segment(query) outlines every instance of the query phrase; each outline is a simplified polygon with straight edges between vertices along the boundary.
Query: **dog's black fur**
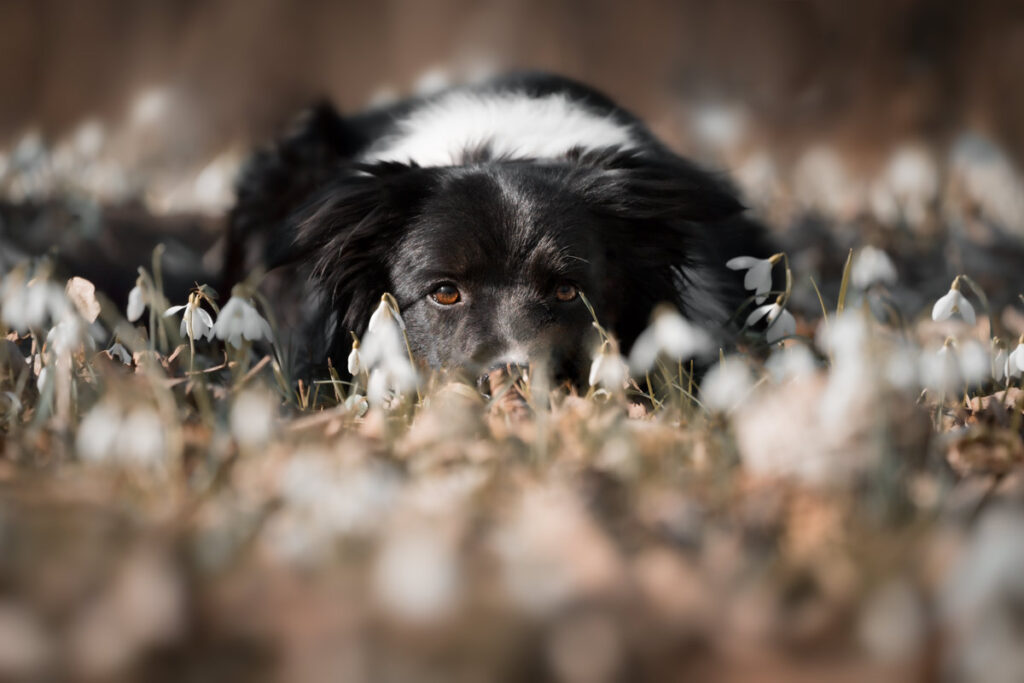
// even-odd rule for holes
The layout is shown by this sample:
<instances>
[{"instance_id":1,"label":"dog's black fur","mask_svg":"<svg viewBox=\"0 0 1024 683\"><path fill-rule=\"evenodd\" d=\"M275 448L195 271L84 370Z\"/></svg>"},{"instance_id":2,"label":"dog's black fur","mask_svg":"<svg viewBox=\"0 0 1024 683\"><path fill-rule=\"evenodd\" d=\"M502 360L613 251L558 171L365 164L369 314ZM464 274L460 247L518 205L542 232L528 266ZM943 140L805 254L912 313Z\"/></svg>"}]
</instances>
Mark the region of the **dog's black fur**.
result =
<instances>
[{"instance_id":1,"label":"dog's black fur","mask_svg":"<svg viewBox=\"0 0 1024 683\"><path fill-rule=\"evenodd\" d=\"M383 292L392 292L399 303L413 354L429 366L483 372L497 363L545 360L559 377L578 382L584 378L594 344L592 318L579 295L566 301L575 289L584 293L626 353L660 302L673 303L687 318L727 335L730 317L747 297L740 274L724 268L726 260L737 255L766 256L770 251L763 229L747 217L733 187L665 148L629 113L586 86L555 76L521 74L467 88L478 94L517 92L533 97L564 95L578 106L628 128L639 143L631 148L578 146L554 158L523 158L493 153L487 140L465 151L458 164L426 167L392 161L363 163L364 152L394 133L395 121L436 100L415 100L345 119L326 104L313 108L289 136L252 158L239 183L237 204L231 212L226 267L228 285L253 267L289 267L276 292L293 301L285 317L294 334L291 343L306 374L324 368L328 358L341 367L351 345L350 330L360 335ZM459 302L443 306L432 296L440 286L457 287Z\"/></svg>"}]
</instances>

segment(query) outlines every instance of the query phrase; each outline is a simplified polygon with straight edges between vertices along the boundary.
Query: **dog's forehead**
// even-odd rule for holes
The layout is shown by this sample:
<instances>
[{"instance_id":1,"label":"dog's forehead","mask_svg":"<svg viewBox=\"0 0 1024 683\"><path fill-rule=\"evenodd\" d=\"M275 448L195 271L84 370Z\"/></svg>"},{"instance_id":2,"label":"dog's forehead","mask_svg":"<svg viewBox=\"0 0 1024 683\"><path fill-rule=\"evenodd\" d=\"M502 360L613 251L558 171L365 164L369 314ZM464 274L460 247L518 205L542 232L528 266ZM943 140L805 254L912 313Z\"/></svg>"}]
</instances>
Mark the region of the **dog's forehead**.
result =
<instances>
[{"instance_id":1,"label":"dog's forehead","mask_svg":"<svg viewBox=\"0 0 1024 683\"><path fill-rule=\"evenodd\" d=\"M589 243L589 214L579 200L557 182L552 182L547 171L538 167L522 166L504 166L496 164L449 171L411 225L404 246L423 267L451 265L466 268L486 268L494 273L535 269L557 269L570 267L569 262L583 260Z\"/></svg>"}]
</instances>

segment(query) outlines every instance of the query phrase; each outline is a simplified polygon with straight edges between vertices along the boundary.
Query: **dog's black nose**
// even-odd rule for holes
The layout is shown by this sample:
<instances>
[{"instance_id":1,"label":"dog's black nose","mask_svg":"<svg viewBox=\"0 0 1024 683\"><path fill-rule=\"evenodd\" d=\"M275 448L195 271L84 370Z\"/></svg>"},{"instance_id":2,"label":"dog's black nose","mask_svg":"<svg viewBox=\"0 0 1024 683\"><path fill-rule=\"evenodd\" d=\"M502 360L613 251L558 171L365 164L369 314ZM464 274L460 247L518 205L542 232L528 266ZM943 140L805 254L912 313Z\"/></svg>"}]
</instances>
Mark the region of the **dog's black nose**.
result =
<instances>
[{"instance_id":1,"label":"dog's black nose","mask_svg":"<svg viewBox=\"0 0 1024 683\"><path fill-rule=\"evenodd\" d=\"M502 387L513 385L517 382L528 379L529 375L529 365L525 363L497 363L491 366L477 378L477 386L481 393L488 397L495 395Z\"/></svg>"}]
</instances>

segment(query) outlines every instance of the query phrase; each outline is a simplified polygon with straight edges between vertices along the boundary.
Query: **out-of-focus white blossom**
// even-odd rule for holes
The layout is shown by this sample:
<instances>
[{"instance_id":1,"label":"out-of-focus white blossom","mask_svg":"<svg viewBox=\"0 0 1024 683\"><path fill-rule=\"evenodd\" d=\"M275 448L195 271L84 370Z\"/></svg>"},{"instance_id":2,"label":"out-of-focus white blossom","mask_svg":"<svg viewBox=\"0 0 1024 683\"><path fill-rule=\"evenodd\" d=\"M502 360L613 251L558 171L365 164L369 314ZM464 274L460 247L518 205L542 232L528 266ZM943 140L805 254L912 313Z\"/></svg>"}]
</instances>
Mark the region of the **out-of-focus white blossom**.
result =
<instances>
[{"instance_id":1,"label":"out-of-focus white blossom","mask_svg":"<svg viewBox=\"0 0 1024 683\"><path fill-rule=\"evenodd\" d=\"M252 448L260 447L269 441L275 430L277 418L277 406L270 393L252 390L247 390L239 394L232 404L229 421L232 434L239 444Z\"/></svg>"},{"instance_id":2,"label":"out-of-focus white blossom","mask_svg":"<svg viewBox=\"0 0 1024 683\"><path fill-rule=\"evenodd\" d=\"M976 384L986 380L990 377L992 359L988 349L978 341L968 340L959 347L957 357L962 379L969 384Z\"/></svg>"},{"instance_id":3,"label":"out-of-focus white blossom","mask_svg":"<svg viewBox=\"0 0 1024 683\"><path fill-rule=\"evenodd\" d=\"M780 303L776 302L758 307L748 315L744 325L748 327L757 323L763 318L767 320L766 339L768 344L773 344L796 333L796 320Z\"/></svg>"},{"instance_id":4,"label":"out-of-focus white blossom","mask_svg":"<svg viewBox=\"0 0 1024 683\"><path fill-rule=\"evenodd\" d=\"M934 352L925 352L921 354L919 367L922 384L926 387L935 391L947 394L956 392L962 388L962 381L955 350L948 344Z\"/></svg>"},{"instance_id":5,"label":"out-of-focus white blossom","mask_svg":"<svg viewBox=\"0 0 1024 683\"><path fill-rule=\"evenodd\" d=\"M850 276L851 282L857 289L864 290L875 284L894 285L897 279L897 274L894 264L886 252L871 246L866 246L858 252L852 263Z\"/></svg>"},{"instance_id":6,"label":"out-of-focus white blossom","mask_svg":"<svg viewBox=\"0 0 1024 683\"><path fill-rule=\"evenodd\" d=\"M709 102L701 105L696 108L693 119L693 127L697 137L702 143L721 153L727 153L736 147L742 140L745 135L748 122L746 112L737 105L714 102Z\"/></svg>"},{"instance_id":7,"label":"out-of-focus white blossom","mask_svg":"<svg viewBox=\"0 0 1024 683\"><path fill-rule=\"evenodd\" d=\"M766 299L772 285L772 269L779 257L775 256L768 259L761 259L749 256L740 256L730 259L726 264L727 268L734 270L747 270L744 279L744 288L756 292L755 302L761 305Z\"/></svg>"},{"instance_id":8,"label":"out-of-focus white blossom","mask_svg":"<svg viewBox=\"0 0 1024 683\"><path fill-rule=\"evenodd\" d=\"M985 217L1019 234L1024 231L1024 183L1018 170L1003 150L992 141L977 133L965 133L958 138L952 147L949 166L949 173L952 187L963 194L967 203L978 208Z\"/></svg>"},{"instance_id":9,"label":"out-of-focus white blossom","mask_svg":"<svg viewBox=\"0 0 1024 683\"><path fill-rule=\"evenodd\" d=\"M588 380L590 387L600 386L611 391L619 391L628 378L629 369L625 359L606 344L593 359L589 374Z\"/></svg>"},{"instance_id":10,"label":"out-of-focus white blossom","mask_svg":"<svg viewBox=\"0 0 1024 683\"><path fill-rule=\"evenodd\" d=\"M744 361L734 356L731 356L714 365L707 372L700 385L700 400L709 411L727 413L735 409L749 396L754 384L752 373Z\"/></svg>"},{"instance_id":11,"label":"out-of-focus white blossom","mask_svg":"<svg viewBox=\"0 0 1024 683\"><path fill-rule=\"evenodd\" d=\"M774 351L765 363L765 367L771 374L774 381L778 383L815 372L818 364L812 352L805 345L796 345L789 347L779 348Z\"/></svg>"},{"instance_id":12,"label":"out-of-focus white blossom","mask_svg":"<svg viewBox=\"0 0 1024 683\"><path fill-rule=\"evenodd\" d=\"M1024 518L1018 510L1005 506L991 506L974 528L971 538L945 581L939 596L938 614L948 641L944 654L951 678L955 680L1012 683L1020 680L1024 670L1024 650L1020 646L1020 605L1024 595Z\"/></svg>"},{"instance_id":13,"label":"out-of-focus white blossom","mask_svg":"<svg viewBox=\"0 0 1024 683\"><path fill-rule=\"evenodd\" d=\"M80 424L76 438L76 450L82 459L91 462L140 466L148 468L158 468L163 466L165 453L165 437L163 424L158 414L151 409L143 406L133 408L125 414L121 407L110 401L100 401L85 417Z\"/></svg>"},{"instance_id":14,"label":"out-of-focus white blossom","mask_svg":"<svg viewBox=\"0 0 1024 683\"><path fill-rule=\"evenodd\" d=\"M852 217L864 203L864 185L850 175L840 155L833 147L822 145L809 147L797 160L793 176L795 198L805 208L827 216L845 219Z\"/></svg>"},{"instance_id":15,"label":"out-of-focus white blossom","mask_svg":"<svg viewBox=\"0 0 1024 683\"><path fill-rule=\"evenodd\" d=\"M83 320L75 314L69 312L47 334L47 345L57 354L73 353L84 345L91 347L94 341L88 335L86 326Z\"/></svg>"},{"instance_id":16,"label":"out-of-focus white blossom","mask_svg":"<svg viewBox=\"0 0 1024 683\"><path fill-rule=\"evenodd\" d=\"M217 321L212 326L213 333L217 338L227 340L229 344L237 348L242 346L243 339L250 341L256 341L264 338L270 340L273 336L268 322L259 313L249 300L236 296L232 296L219 313Z\"/></svg>"},{"instance_id":17,"label":"out-of-focus white blossom","mask_svg":"<svg viewBox=\"0 0 1024 683\"><path fill-rule=\"evenodd\" d=\"M960 280L958 276L954 281L949 292L936 301L932 310L932 320L939 321L949 319L954 313L958 313L967 324L974 325L976 321L975 311L973 306L967 298L960 292Z\"/></svg>"},{"instance_id":18,"label":"out-of-focus white blossom","mask_svg":"<svg viewBox=\"0 0 1024 683\"><path fill-rule=\"evenodd\" d=\"M20 332L42 328L48 320L62 320L69 307L63 288L48 280L38 278L26 282L24 272L16 270L7 275L0 286L0 318L12 328Z\"/></svg>"},{"instance_id":19,"label":"out-of-focus white blossom","mask_svg":"<svg viewBox=\"0 0 1024 683\"><path fill-rule=\"evenodd\" d=\"M872 186L870 200L876 218L883 224L894 225L903 222L915 227L921 225L927 217L929 208L936 200L939 190L939 171L933 155L923 146L915 144L904 144L895 150L879 177Z\"/></svg>"},{"instance_id":20,"label":"out-of-focus white blossom","mask_svg":"<svg viewBox=\"0 0 1024 683\"><path fill-rule=\"evenodd\" d=\"M456 602L460 581L458 562L455 550L450 542L429 525L423 525L419 528L399 531L387 537L377 557L374 569L374 583L377 595L385 607L401 618L419 622L437 619L450 611Z\"/></svg>"},{"instance_id":21,"label":"out-of-focus white blossom","mask_svg":"<svg viewBox=\"0 0 1024 683\"><path fill-rule=\"evenodd\" d=\"M714 348L713 340L707 332L686 320L677 311L663 309L656 313L651 325L639 335L631 350L629 358L629 366L636 373L648 372L662 354L675 360L684 360L707 353Z\"/></svg>"},{"instance_id":22,"label":"out-of-focus white blossom","mask_svg":"<svg viewBox=\"0 0 1024 683\"><path fill-rule=\"evenodd\" d=\"M199 297L192 296L187 304L169 307L163 316L168 317L184 310L179 332L182 337L194 339L200 339L205 336L208 340L212 340L214 336L214 322L210 314L201 307Z\"/></svg>"}]
</instances>

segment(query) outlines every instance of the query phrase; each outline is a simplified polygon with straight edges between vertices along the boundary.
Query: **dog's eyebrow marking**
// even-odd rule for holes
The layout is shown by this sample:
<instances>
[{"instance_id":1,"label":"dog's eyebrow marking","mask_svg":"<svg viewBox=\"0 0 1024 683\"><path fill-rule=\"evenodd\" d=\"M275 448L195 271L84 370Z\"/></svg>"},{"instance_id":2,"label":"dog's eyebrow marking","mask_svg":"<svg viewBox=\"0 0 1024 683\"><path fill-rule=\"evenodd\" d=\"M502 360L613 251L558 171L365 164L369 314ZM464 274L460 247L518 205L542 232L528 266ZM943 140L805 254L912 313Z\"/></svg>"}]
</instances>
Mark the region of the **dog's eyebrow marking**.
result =
<instances>
[{"instance_id":1,"label":"dog's eyebrow marking","mask_svg":"<svg viewBox=\"0 0 1024 683\"><path fill-rule=\"evenodd\" d=\"M571 150L605 148L633 149L639 145L630 127L608 116L597 113L562 93L534 98L525 93L478 93L454 92L415 110L396 123L397 132L373 147L361 159L365 162L393 161L428 166L452 166L466 163L467 151L486 149L490 156L507 159L551 159L565 157Z\"/></svg>"}]
</instances>

